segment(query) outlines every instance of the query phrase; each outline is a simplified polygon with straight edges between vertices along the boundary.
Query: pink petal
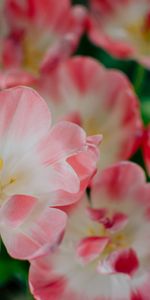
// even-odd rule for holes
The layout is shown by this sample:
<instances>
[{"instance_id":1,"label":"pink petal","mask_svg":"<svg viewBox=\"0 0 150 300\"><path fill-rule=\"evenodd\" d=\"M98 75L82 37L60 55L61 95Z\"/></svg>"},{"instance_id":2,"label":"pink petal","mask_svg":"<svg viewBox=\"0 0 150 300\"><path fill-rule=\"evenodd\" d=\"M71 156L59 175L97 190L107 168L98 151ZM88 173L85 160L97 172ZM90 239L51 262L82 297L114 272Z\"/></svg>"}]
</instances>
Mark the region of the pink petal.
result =
<instances>
[{"instance_id":1,"label":"pink petal","mask_svg":"<svg viewBox=\"0 0 150 300\"><path fill-rule=\"evenodd\" d=\"M63 161L64 162L59 162L55 163L52 167L53 169L51 172L50 183L52 188L51 189L52 191L56 191L61 190L72 193L78 193L80 189L80 180L77 173L74 170L67 162Z\"/></svg>"},{"instance_id":2,"label":"pink petal","mask_svg":"<svg viewBox=\"0 0 150 300\"><path fill-rule=\"evenodd\" d=\"M78 193L73 195L63 195L64 200L66 196L66 198L65 203L67 199L70 199L72 203L76 201L77 200L81 199L82 195L84 194L85 190L90 183L90 182L92 178L95 174L97 169L97 162L99 155L98 150L94 144L92 146L88 146L87 144L87 151L84 151L73 156L69 158L68 159L67 161L72 167L74 169L80 180L80 189Z\"/></svg>"},{"instance_id":3,"label":"pink petal","mask_svg":"<svg viewBox=\"0 0 150 300\"><path fill-rule=\"evenodd\" d=\"M0 112L0 135L3 135L9 132L10 136L18 139L29 138L34 142L36 138L40 138L46 134L50 126L51 117L48 109L43 99L33 90L29 88L25 87L17 87L11 89L5 90L0 93L0 105L1 109Z\"/></svg>"},{"instance_id":4,"label":"pink petal","mask_svg":"<svg viewBox=\"0 0 150 300\"><path fill-rule=\"evenodd\" d=\"M75 49L74 39L74 36L70 35L69 35L61 39L53 48L50 47L44 58L44 60L42 61L40 69L42 73L47 73L49 72L58 66L61 61L66 60L71 54Z\"/></svg>"},{"instance_id":5,"label":"pink petal","mask_svg":"<svg viewBox=\"0 0 150 300\"><path fill-rule=\"evenodd\" d=\"M133 249L124 249L126 250L122 250L114 252L104 261L99 263L98 270L99 272L111 274L112 273L123 273L128 275L131 276L138 270L139 265L139 261L135 252Z\"/></svg>"},{"instance_id":6,"label":"pink petal","mask_svg":"<svg viewBox=\"0 0 150 300\"><path fill-rule=\"evenodd\" d=\"M4 225L5 223L5 222L15 227L20 226L26 219L29 214L34 210L35 206L38 202L39 201L35 198L31 196L28 196L20 195L18 196L14 196L5 202L4 202L3 206L1 206L0 214L1 216L1 221Z\"/></svg>"},{"instance_id":7,"label":"pink petal","mask_svg":"<svg viewBox=\"0 0 150 300\"><path fill-rule=\"evenodd\" d=\"M83 6L77 5L71 8L69 12L65 12L64 20L64 24L65 30L64 34L53 46L53 48L51 45L46 53L44 58L41 64L41 69L42 73L46 73L52 70L57 67L60 63L61 62L66 60L76 49L78 45L81 36L85 29L85 26L87 15L86 9Z\"/></svg>"},{"instance_id":8,"label":"pink petal","mask_svg":"<svg viewBox=\"0 0 150 300\"><path fill-rule=\"evenodd\" d=\"M12 83L16 84L17 86L17 78L18 80L18 85L24 84L22 79L26 77L26 82L28 82L29 82L29 76L30 78L30 82L31 82L34 80L31 81L31 75L28 75L28 81L27 80L27 75L24 74L24 76L20 78L21 80L19 81L19 77L17 76L13 70L14 69L19 69L20 64L22 60L22 53L20 48L16 42L12 37L8 37L8 38L3 39L2 44L3 44L2 51L2 61L4 69L3 72L4 73L3 76L4 76L5 82L3 81L3 85L5 83L3 86L3 88L8 88L13 86ZM7 74L7 71L10 72L9 76L5 77L5 71ZM15 76L13 80L13 78L14 77L10 76L12 72L13 72ZM23 72L27 74L27 72L23 71L21 72Z\"/></svg>"},{"instance_id":9,"label":"pink petal","mask_svg":"<svg viewBox=\"0 0 150 300\"><path fill-rule=\"evenodd\" d=\"M101 220L103 220L107 212L108 211L104 208L100 209L96 209L88 207L87 206L86 212L87 210L88 216L89 216L91 220L99 222L101 222Z\"/></svg>"},{"instance_id":10,"label":"pink petal","mask_svg":"<svg viewBox=\"0 0 150 300\"><path fill-rule=\"evenodd\" d=\"M87 206L86 212L87 210L88 216L89 216L91 220L95 221L104 225L104 227L112 232L120 231L121 230L125 227L128 222L128 218L125 214L120 212L116 213L111 217L113 218L107 217L108 210L106 208L96 209L88 207Z\"/></svg>"},{"instance_id":11,"label":"pink petal","mask_svg":"<svg viewBox=\"0 0 150 300\"><path fill-rule=\"evenodd\" d=\"M76 251L77 255L81 261L82 262L85 264L86 264L97 258L103 251L107 245L109 241L109 238L105 237L88 237L83 239L82 239L77 246Z\"/></svg>"},{"instance_id":12,"label":"pink petal","mask_svg":"<svg viewBox=\"0 0 150 300\"><path fill-rule=\"evenodd\" d=\"M55 270L54 272L53 266L48 256L44 256L35 260L32 260L29 272L29 284L31 292L34 296L35 299L44 300L59 300L61 296L64 292L66 287L66 281L63 277L55 275Z\"/></svg>"},{"instance_id":13,"label":"pink petal","mask_svg":"<svg viewBox=\"0 0 150 300\"><path fill-rule=\"evenodd\" d=\"M125 214L120 212L113 214L112 220L110 217L110 219L106 217L106 218L102 219L102 223L105 227L105 228L110 230L112 232L120 231L121 230L127 225L128 221L128 216Z\"/></svg>"},{"instance_id":14,"label":"pink petal","mask_svg":"<svg viewBox=\"0 0 150 300\"><path fill-rule=\"evenodd\" d=\"M139 25L139 31L145 29L148 33L149 23L149 1L145 0L141 2L142 1L129 0L131 1L123 0L116 0L112 2L111 0L89 0L90 13L87 26L89 36L93 43L103 48L107 51L112 55L122 59L135 59L144 64L148 68L150 68L150 61L148 51L148 41L147 44L147 48L143 37L137 39L137 43L133 42L135 41L136 33L132 33L126 28L131 25ZM143 51L142 45L140 48L140 43L145 43L145 51ZM143 24L138 23L141 17ZM123 33L124 29L126 32L125 37Z\"/></svg>"},{"instance_id":15,"label":"pink petal","mask_svg":"<svg viewBox=\"0 0 150 300\"><path fill-rule=\"evenodd\" d=\"M129 250L125 250L120 253L115 259L114 257L114 269L117 273L118 272L124 273L130 275L134 274L134 272L138 269L139 265L138 259L136 254L134 250L130 249Z\"/></svg>"},{"instance_id":16,"label":"pink petal","mask_svg":"<svg viewBox=\"0 0 150 300\"><path fill-rule=\"evenodd\" d=\"M6 2L7 14L12 27L16 28L20 26L20 24L25 26L27 22L32 22L32 24L36 24L40 21L41 25L49 25L49 26L54 23L54 21L58 19L60 21L61 17L63 16L65 12L68 12L69 5L69 1L67 0L62 0L62 5L63 3L61 10L57 2L53 0L45 0L41 2L42 1L36 0L29 0L24 3L20 2L16 0L7 0Z\"/></svg>"},{"instance_id":17,"label":"pink petal","mask_svg":"<svg viewBox=\"0 0 150 300\"><path fill-rule=\"evenodd\" d=\"M150 274L147 272L145 272L142 277L133 288L131 299L132 300L145 300L149 299L150 291L150 284L149 286L150 278Z\"/></svg>"},{"instance_id":18,"label":"pink petal","mask_svg":"<svg viewBox=\"0 0 150 300\"><path fill-rule=\"evenodd\" d=\"M63 115L62 120L65 120L76 124L82 127L81 122L81 118L79 112L73 112L64 117Z\"/></svg>"},{"instance_id":19,"label":"pink petal","mask_svg":"<svg viewBox=\"0 0 150 300\"><path fill-rule=\"evenodd\" d=\"M8 252L12 257L20 259L32 259L39 256L43 255L50 251L51 248L56 246L60 241L62 237L66 223L66 214L58 209L52 208L45 208L31 197L23 196L16 196L12 204L10 200L10 208L9 205L4 209L4 216L2 213L1 216L0 229L2 238ZM14 211L19 209L20 205L20 201L22 201L22 206L24 206L24 199L25 201L25 208L21 210L20 214ZM31 199L32 205L29 203ZM34 201L36 202L34 205Z\"/></svg>"},{"instance_id":20,"label":"pink petal","mask_svg":"<svg viewBox=\"0 0 150 300\"><path fill-rule=\"evenodd\" d=\"M90 144L93 145L91 144L98 145L103 141L103 135L99 134L91 136L88 136L87 141L89 144L90 146Z\"/></svg>"},{"instance_id":21,"label":"pink petal","mask_svg":"<svg viewBox=\"0 0 150 300\"><path fill-rule=\"evenodd\" d=\"M143 153L144 159L148 174L150 175L150 126L148 126L145 131L144 133L143 142Z\"/></svg>"},{"instance_id":22,"label":"pink petal","mask_svg":"<svg viewBox=\"0 0 150 300\"><path fill-rule=\"evenodd\" d=\"M35 79L31 74L21 70L17 69L12 69L14 70L9 69L9 70L1 72L0 73L0 89L9 88L14 87L18 85L31 85L35 80Z\"/></svg>"},{"instance_id":23,"label":"pink petal","mask_svg":"<svg viewBox=\"0 0 150 300\"><path fill-rule=\"evenodd\" d=\"M69 122L63 121L65 122L60 122L52 128L48 136L42 141L40 147L39 145L39 150L41 153L41 155L45 161L43 162L46 164L53 164L59 160L68 158L68 157L79 153L84 150L86 150L86 135L83 129L75 124Z\"/></svg>"},{"instance_id":24,"label":"pink petal","mask_svg":"<svg viewBox=\"0 0 150 300\"><path fill-rule=\"evenodd\" d=\"M93 43L97 45L102 47L112 55L117 57L121 59L129 58L134 56L135 54L134 48L130 45L126 43L115 40L111 38L111 37L104 33L103 28L96 22L95 21L93 17L92 19L90 15L88 22L88 30L89 36L92 42ZM89 0L91 1L93 0Z\"/></svg>"},{"instance_id":25,"label":"pink petal","mask_svg":"<svg viewBox=\"0 0 150 300\"><path fill-rule=\"evenodd\" d=\"M95 141L87 142L85 132L80 127L75 124L64 121L65 122L60 122L56 125L52 129L49 135L40 143L39 148L40 155L42 160L45 165L51 165L52 170L51 179L51 184L54 190L58 189L74 193L78 193L80 189L80 185L81 181L85 180L85 187L87 186L89 178L92 176L95 169L98 156L97 151L97 145L94 144ZM86 167L83 165L86 164Z\"/></svg>"},{"instance_id":26,"label":"pink petal","mask_svg":"<svg viewBox=\"0 0 150 300\"><path fill-rule=\"evenodd\" d=\"M86 147L86 151L82 151L79 153L75 155L74 155L67 160L76 171L79 176L81 180L86 180L92 177L95 173L97 169L97 161L99 158L99 154L98 147L99 143L101 140L101 135L97 136L93 136L93 140L90 136L90 140L89 142L89 137L87 138Z\"/></svg>"},{"instance_id":27,"label":"pink petal","mask_svg":"<svg viewBox=\"0 0 150 300\"><path fill-rule=\"evenodd\" d=\"M83 181L80 185L80 190L76 193L69 192L61 190L58 190L51 193L51 198L50 202L52 206L56 206L62 207L74 204L79 200L81 199L84 193L86 188L89 181L85 180L87 181ZM66 188L69 189L69 188L70 187Z\"/></svg>"},{"instance_id":28,"label":"pink petal","mask_svg":"<svg viewBox=\"0 0 150 300\"><path fill-rule=\"evenodd\" d=\"M52 105L55 122L56 121L66 117L68 121L68 117L78 113L81 124L87 133L88 135L103 134L103 142L101 145L101 155L100 166L105 167L123 159L128 159L136 150L140 146L143 131L138 100L129 81L125 75L118 71L108 70L91 58L83 57L75 57L67 60L61 64L51 74L50 78L44 80L44 84L38 87L40 91L44 94L51 108ZM74 117L73 121L78 122L79 120Z\"/></svg>"},{"instance_id":29,"label":"pink petal","mask_svg":"<svg viewBox=\"0 0 150 300\"><path fill-rule=\"evenodd\" d=\"M142 294L141 296L138 291L135 292L133 292L131 298L131 300L143 300Z\"/></svg>"},{"instance_id":30,"label":"pink petal","mask_svg":"<svg viewBox=\"0 0 150 300\"><path fill-rule=\"evenodd\" d=\"M42 257L42 259L37 259L36 261L32 261L31 264L29 275L29 284L32 295L33 293L34 299L43 300L71 300L69 299L76 300L90 300L86 295L76 292L78 291L73 290L69 287L69 283L67 279L63 276L59 276L55 274L55 271L47 258ZM104 300L102 297L100 300ZM105 300L109 300L107 299L105 298Z\"/></svg>"},{"instance_id":31,"label":"pink petal","mask_svg":"<svg viewBox=\"0 0 150 300\"><path fill-rule=\"evenodd\" d=\"M150 203L149 199L150 199L149 197L150 193L150 183L145 183L147 184L144 184L138 187L135 193L136 205L140 205L144 208L145 216L146 217L145 222L147 218L148 221L150 221Z\"/></svg>"},{"instance_id":32,"label":"pink petal","mask_svg":"<svg viewBox=\"0 0 150 300\"><path fill-rule=\"evenodd\" d=\"M61 0L61 9L57 1L53 0L36 1L34 0L25 1L25 3L21 3L16 0L7 0L5 5L6 17L12 34L17 35L18 32L22 33L22 37L19 41L17 48L20 48L22 56L22 65L24 62L24 50L22 46L25 37L29 35L33 34L33 39L35 39L34 33L38 32L39 44L43 44L43 35L47 39L46 48L39 64L39 68L43 72L48 72L52 69L57 66L58 63L65 59L77 48L81 34L82 34L85 28L85 22L87 13L85 8L81 6L72 7L69 0ZM40 48L41 51L41 45Z\"/></svg>"},{"instance_id":33,"label":"pink petal","mask_svg":"<svg viewBox=\"0 0 150 300\"><path fill-rule=\"evenodd\" d=\"M101 201L99 194L100 195L105 194L105 198L107 194L107 198L110 201L120 202L125 199L130 199L131 195L135 189L136 191L140 185L142 186L145 182L145 173L144 173L142 168L134 163L125 161L127 162L121 162L110 167L101 172L98 173L95 177L92 184L92 198L93 204L95 208L99 208Z\"/></svg>"}]
</instances>

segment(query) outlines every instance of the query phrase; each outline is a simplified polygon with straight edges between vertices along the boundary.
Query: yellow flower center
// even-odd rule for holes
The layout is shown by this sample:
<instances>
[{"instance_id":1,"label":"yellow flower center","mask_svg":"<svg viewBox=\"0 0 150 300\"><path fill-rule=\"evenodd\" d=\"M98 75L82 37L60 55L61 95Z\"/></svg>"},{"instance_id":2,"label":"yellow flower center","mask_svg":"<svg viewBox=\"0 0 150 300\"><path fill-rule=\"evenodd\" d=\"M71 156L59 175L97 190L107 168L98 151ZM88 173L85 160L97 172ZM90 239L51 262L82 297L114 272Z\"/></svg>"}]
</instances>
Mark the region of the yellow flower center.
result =
<instances>
[{"instance_id":1,"label":"yellow flower center","mask_svg":"<svg viewBox=\"0 0 150 300\"><path fill-rule=\"evenodd\" d=\"M0 159L0 172L3 168L3 167L4 163L3 165L3 161L4 160Z\"/></svg>"},{"instance_id":2,"label":"yellow flower center","mask_svg":"<svg viewBox=\"0 0 150 300\"><path fill-rule=\"evenodd\" d=\"M39 66L44 54L44 49L40 49L34 41L35 40L32 40L30 36L26 36L24 39L22 44L23 48L23 66L29 71L30 71L36 75L37 73L38 75L39 67Z\"/></svg>"},{"instance_id":3,"label":"yellow flower center","mask_svg":"<svg viewBox=\"0 0 150 300\"><path fill-rule=\"evenodd\" d=\"M139 47L141 53L147 55L149 55L150 53L150 24L149 15L148 17L139 19L138 21L130 24L126 26L126 29L129 35L129 36L133 42L133 43Z\"/></svg>"},{"instance_id":4,"label":"yellow flower center","mask_svg":"<svg viewBox=\"0 0 150 300\"><path fill-rule=\"evenodd\" d=\"M83 128L85 128L85 129L89 136L90 135L95 135L100 133L99 125L99 121L95 116L93 117L92 117L85 119L85 121L83 123Z\"/></svg>"},{"instance_id":5,"label":"yellow flower center","mask_svg":"<svg viewBox=\"0 0 150 300\"><path fill-rule=\"evenodd\" d=\"M2 203L6 196L5 191L6 188L10 185L14 184L16 182L16 178L15 176L11 176L9 179L4 182L1 178L0 181L0 203ZM4 162L2 158L0 158L0 172L2 172L4 167Z\"/></svg>"},{"instance_id":6,"label":"yellow flower center","mask_svg":"<svg viewBox=\"0 0 150 300\"><path fill-rule=\"evenodd\" d=\"M125 249L129 247L131 243L130 238L131 240L131 237L127 235L125 231L123 229L121 232L113 233L107 229L101 224L100 223L98 231L96 230L98 229L91 226L89 227L87 232L89 237L94 236L107 237L111 240L109 242L103 251L104 252L100 254L101 259L105 258L111 254L113 252L117 250Z\"/></svg>"},{"instance_id":7,"label":"yellow flower center","mask_svg":"<svg viewBox=\"0 0 150 300\"><path fill-rule=\"evenodd\" d=\"M129 241L127 241L127 239L124 233L121 233L117 234L113 236L108 236L110 237L110 241L104 250L102 254L103 257L107 257L108 256L113 252L117 250L119 250L124 249L129 247Z\"/></svg>"},{"instance_id":8,"label":"yellow flower center","mask_svg":"<svg viewBox=\"0 0 150 300\"><path fill-rule=\"evenodd\" d=\"M27 32L22 41L23 59L23 67L34 74L34 75L38 75L39 71L39 68L42 61L46 52L49 48L55 41L58 38L52 34L49 29L47 32L46 29L36 28L37 29L34 28Z\"/></svg>"}]
</instances>

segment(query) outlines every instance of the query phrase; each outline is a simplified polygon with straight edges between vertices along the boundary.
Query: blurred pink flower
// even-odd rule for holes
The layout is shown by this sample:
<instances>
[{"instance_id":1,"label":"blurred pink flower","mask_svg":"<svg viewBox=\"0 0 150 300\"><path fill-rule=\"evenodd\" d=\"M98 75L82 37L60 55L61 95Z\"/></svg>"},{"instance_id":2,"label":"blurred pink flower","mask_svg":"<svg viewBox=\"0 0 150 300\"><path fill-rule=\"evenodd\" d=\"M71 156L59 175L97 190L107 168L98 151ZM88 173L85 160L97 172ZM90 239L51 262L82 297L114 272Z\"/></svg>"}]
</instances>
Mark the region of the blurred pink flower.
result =
<instances>
[{"instance_id":1,"label":"blurred pink flower","mask_svg":"<svg viewBox=\"0 0 150 300\"><path fill-rule=\"evenodd\" d=\"M75 124L67 122L60 122L50 129L51 123L51 118L49 110L43 99L32 89L25 87L19 87L6 90L0 93L0 136L1 140L0 147L0 230L2 238L10 255L19 258L28 259L44 253L55 243L60 239L66 223L66 217L62 211L53 208L49 208L49 206L70 204L78 199L84 191L96 169L96 162L98 158L98 154L97 145L101 138L100 136L90 137L87 138L85 133L82 128Z\"/></svg>"},{"instance_id":2,"label":"blurred pink flower","mask_svg":"<svg viewBox=\"0 0 150 300\"><path fill-rule=\"evenodd\" d=\"M149 288L150 272L149 251L150 245L150 185L145 182L145 178L143 170L136 164L128 162L121 162L103 171L96 176L92 184L90 204L87 200L86 197L75 206L70 213L67 229L63 240L60 246L49 255L31 262L30 276L29 277L31 290L35 299L42 300L103 300L133 300L138 299L145 300L149 299L150 287Z\"/></svg>"},{"instance_id":3,"label":"blurred pink flower","mask_svg":"<svg viewBox=\"0 0 150 300\"><path fill-rule=\"evenodd\" d=\"M55 120L65 119L81 125L86 130L89 135L101 133L103 134L103 141L101 147L101 153L100 166L105 167L122 159L128 159L134 152L137 148L141 140L142 134L142 121L141 121L139 104L138 100L129 81L125 75L119 71L115 70L109 70L92 58L82 57L69 58L66 62L61 64L53 71L49 77L42 77L37 84L36 88L46 99Z\"/></svg>"},{"instance_id":4,"label":"blurred pink flower","mask_svg":"<svg viewBox=\"0 0 150 300\"><path fill-rule=\"evenodd\" d=\"M143 64L150 69L150 0L113 0L115 1L107 0L89 0L91 11L91 18L88 25L89 36L93 42L102 47L112 55L121 58L133 59L137 60Z\"/></svg>"},{"instance_id":5,"label":"blurred pink flower","mask_svg":"<svg viewBox=\"0 0 150 300\"><path fill-rule=\"evenodd\" d=\"M4 10L6 19L8 24L8 31L7 35L3 41L2 61L5 68L20 68L36 76L38 76L40 72L46 72L53 67L60 61L67 58L76 48L81 35L85 27L86 11L84 7L78 6L72 7L70 0L61 0L61 6L58 0L27 0L23 1L13 0L6 0Z\"/></svg>"}]
</instances>

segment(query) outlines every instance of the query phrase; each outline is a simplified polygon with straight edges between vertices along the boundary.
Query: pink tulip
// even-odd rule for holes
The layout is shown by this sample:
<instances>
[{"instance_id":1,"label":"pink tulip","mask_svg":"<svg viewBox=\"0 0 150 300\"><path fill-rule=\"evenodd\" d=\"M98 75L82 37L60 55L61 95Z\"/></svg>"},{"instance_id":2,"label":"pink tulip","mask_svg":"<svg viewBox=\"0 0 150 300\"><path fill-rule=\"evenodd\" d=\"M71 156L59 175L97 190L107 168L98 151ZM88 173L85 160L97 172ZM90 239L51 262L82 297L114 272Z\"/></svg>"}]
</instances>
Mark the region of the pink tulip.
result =
<instances>
[{"instance_id":1,"label":"pink tulip","mask_svg":"<svg viewBox=\"0 0 150 300\"><path fill-rule=\"evenodd\" d=\"M107 0L89 0L91 10L91 14L88 26L89 35L92 41L98 45L102 47L111 54L119 58L133 59L137 60L143 64L148 68L150 68L150 0L113 0L115 1Z\"/></svg>"},{"instance_id":2,"label":"pink tulip","mask_svg":"<svg viewBox=\"0 0 150 300\"><path fill-rule=\"evenodd\" d=\"M138 100L129 81L125 75L119 71L105 69L105 67L92 58L82 57L69 58L66 62L61 64L53 71L49 77L44 77L40 79L36 86L40 93L44 95L51 110L55 120L65 119L81 125L89 135L103 133L103 142L101 146L101 153L100 166L105 167L122 159L128 159L135 151L141 142L142 132L142 125Z\"/></svg>"},{"instance_id":3,"label":"pink tulip","mask_svg":"<svg viewBox=\"0 0 150 300\"><path fill-rule=\"evenodd\" d=\"M65 59L75 51L82 33L85 27L86 11L83 7L79 6L71 7L71 0L61 0L61 6L58 0L27 0L23 1L13 0L5 0L4 11L7 24L7 33L3 41L2 62L4 67L9 68L20 68L30 73L36 77L42 72L46 73L61 61Z\"/></svg>"},{"instance_id":4,"label":"pink tulip","mask_svg":"<svg viewBox=\"0 0 150 300\"><path fill-rule=\"evenodd\" d=\"M91 201L89 202L86 196L70 211L68 225L62 243L49 255L30 262L31 266L29 279L30 283L30 287L35 299L42 300L109 300L133 300L138 299L145 300L149 299L150 288L149 284L150 276L150 260L149 262L150 245L150 185L145 182L145 178L143 170L136 164L129 162L122 162L108 168L97 174L92 183L91 192Z\"/></svg>"},{"instance_id":5,"label":"pink tulip","mask_svg":"<svg viewBox=\"0 0 150 300\"><path fill-rule=\"evenodd\" d=\"M91 137L87 138L85 132L77 125L67 122L60 122L51 128L51 116L48 108L44 100L32 89L25 87L18 87L2 91L0 95L0 137L1 141L0 146L0 229L1 235L9 253L14 257L26 259L41 255L47 251L59 241L63 233L66 222L66 215L61 211L55 208L51 208L48 206L59 206L69 204L78 200L89 183L90 178L96 172L96 162L98 158L98 154L97 145L102 137Z\"/></svg>"}]
</instances>

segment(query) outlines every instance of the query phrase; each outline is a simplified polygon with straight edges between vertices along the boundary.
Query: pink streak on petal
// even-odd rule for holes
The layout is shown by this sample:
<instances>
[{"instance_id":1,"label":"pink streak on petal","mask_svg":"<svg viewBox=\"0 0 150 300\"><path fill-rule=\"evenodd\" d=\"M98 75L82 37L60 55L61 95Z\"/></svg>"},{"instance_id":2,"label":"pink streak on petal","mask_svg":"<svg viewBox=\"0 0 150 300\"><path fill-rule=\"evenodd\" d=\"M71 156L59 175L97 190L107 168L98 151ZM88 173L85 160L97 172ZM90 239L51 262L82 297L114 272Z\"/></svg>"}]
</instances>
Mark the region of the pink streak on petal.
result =
<instances>
[{"instance_id":1,"label":"pink streak on petal","mask_svg":"<svg viewBox=\"0 0 150 300\"><path fill-rule=\"evenodd\" d=\"M92 189L93 203L94 207L99 207L100 203L100 200L94 195L104 192L109 196L110 201L113 201L118 202L122 201L126 198L129 197L130 193L136 189L141 185L142 186L145 182L145 173L144 173L142 168L136 164L131 162L124 161L116 164L111 167L108 168L101 172L98 172L94 179L93 178Z\"/></svg>"},{"instance_id":2,"label":"pink streak on petal","mask_svg":"<svg viewBox=\"0 0 150 300\"><path fill-rule=\"evenodd\" d=\"M16 227L20 225L32 211L37 203L38 203L38 200L35 198L30 196L18 195L10 198L6 203L4 201L4 204L1 208L0 212L1 218L0 216L1 222L3 222L5 225L5 222L11 226Z\"/></svg>"},{"instance_id":3,"label":"pink streak on petal","mask_svg":"<svg viewBox=\"0 0 150 300\"><path fill-rule=\"evenodd\" d=\"M5 90L0 93L0 108L1 106L0 115L0 135L5 135L10 129L12 137L13 134L18 140L21 136L21 139L29 136L32 140L36 137L40 138L47 133L50 127L51 116L47 106L43 99L40 96L40 95L30 88L26 87L17 87Z\"/></svg>"},{"instance_id":4,"label":"pink streak on petal","mask_svg":"<svg viewBox=\"0 0 150 300\"><path fill-rule=\"evenodd\" d=\"M107 259L102 262L99 263L98 270L101 273L109 274L120 273L126 274L130 276L134 275L134 274L138 269L139 265L139 261L135 252L133 249L126 249L124 250L116 251L111 254L110 255Z\"/></svg>"},{"instance_id":5,"label":"pink streak on petal","mask_svg":"<svg viewBox=\"0 0 150 300\"><path fill-rule=\"evenodd\" d=\"M9 222L10 220L1 223L0 227L2 239L6 247L9 254L13 257L19 259L33 259L46 254L50 252L50 250L57 246L61 239L66 225L66 214L58 209L46 207L45 209L35 204L35 209L31 213L27 215L26 219L24 219L22 223L17 225Z\"/></svg>"},{"instance_id":6,"label":"pink streak on petal","mask_svg":"<svg viewBox=\"0 0 150 300\"><path fill-rule=\"evenodd\" d=\"M47 137L43 140L39 146L39 150L41 154L41 155L47 164L52 164L61 159L65 159L69 156L74 155L81 151L86 149L86 135L83 129L77 125L66 121L63 121L56 124L52 129Z\"/></svg>"},{"instance_id":7,"label":"pink streak on petal","mask_svg":"<svg viewBox=\"0 0 150 300\"><path fill-rule=\"evenodd\" d=\"M102 220L102 222L106 229L108 229L112 232L120 231L121 230L127 225L128 221L128 216L123 213L115 213L112 218L111 220L111 218L107 220L106 221L106 222Z\"/></svg>"},{"instance_id":8,"label":"pink streak on petal","mask_svg":"<svg viewBox=\"0 0 150 300\"><path fill-rule=\"evenodd\" d=\"M108 211L104 208L100 209L96 209L88 207L87 207L86 211L88 215L91 220L96 221L101 223L101 222L104 218L107 212Z\"/></svg>"},{"instance_id":9,"label":"pink streak on petal","mask_svg":"<svg viewBox=\"0 0 150 300\"><path fill-rule=\"evenodd\" d=\"M76 249L77 256L79 257L80 261L86 264L90 262L99 256L103 251L107 245L109 241L109 238L105 237L98 237L94 236L96 237L91 237L83 238L79 243Z\"/></svg>"}]
</instances>

